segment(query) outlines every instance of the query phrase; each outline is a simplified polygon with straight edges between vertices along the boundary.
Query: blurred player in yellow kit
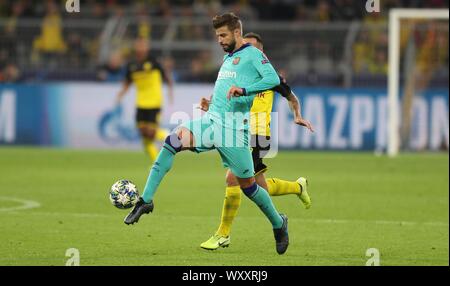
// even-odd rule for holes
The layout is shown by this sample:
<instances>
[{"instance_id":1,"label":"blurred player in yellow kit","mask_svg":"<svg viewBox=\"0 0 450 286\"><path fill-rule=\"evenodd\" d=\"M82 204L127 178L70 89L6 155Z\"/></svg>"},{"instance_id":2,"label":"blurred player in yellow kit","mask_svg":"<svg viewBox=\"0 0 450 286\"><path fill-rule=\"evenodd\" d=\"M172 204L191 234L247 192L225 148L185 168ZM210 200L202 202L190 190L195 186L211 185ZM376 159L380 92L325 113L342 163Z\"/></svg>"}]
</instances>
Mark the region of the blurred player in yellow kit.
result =
<instances>
[{"instance_id":1,"label":"blurred player in yellow kit","mask_svg":"<svg viewBox=\"0 0 450 286\"><path fill-rule=\"evenodd\" d=\"M252 155L256 182L266 190L273 196L296 194L307 210L311 205L311 200L307 191L307 178L301 177L296 181L287 181L276 178L265 179L264 173L268 168L263 162L263 158L270 149L270 125L272 108L275 92L277 92L288 101L291 110L294 114L294 122L299 125L307 128L313 133L313 128L310 122L302 118L300 104L297 98L285 80L280 75L280 84L273 89L264 91L259 93L255 96L251 110L250 120L251 124ZM201 244L201 248L210 250L214 250L220 247L228 247L230 243L231 226L239 208L241 201L241 190L235 176L228 169L226 177L226 193L222 213L220 226L214 235L209 239ZM249 33L244 36L244 41L263 51L263 47L262 38L257 34L253 33ZM200 109L208 111L210 101L203 97L200 104Z\"/></svg>"},{"instance_id":2,"label":"blurred player in yellow kit","mask_svg":"<svg viewBox=\"0 0 450 286\"><path fill-rule=\"evenodd\" d=\"M162 141L167 137L168 131L159 127L161 108L163 104L163 93L162 89L163 81L166 81L168 85L168 97L171 104L173 101L173 82L171 77L154 57L149 54L150 49L148 41L144 39L137 39L134 44L135 54L135 59L127 65L126 77L124 81L121 89L117 96L117 102L119 106L121 101L131 85L134 84L137 92L136 97L136 122L143 140L143 145L151 160L155 161L159 151L154 142L155 140Z\"/></svg>"}]
</instances>

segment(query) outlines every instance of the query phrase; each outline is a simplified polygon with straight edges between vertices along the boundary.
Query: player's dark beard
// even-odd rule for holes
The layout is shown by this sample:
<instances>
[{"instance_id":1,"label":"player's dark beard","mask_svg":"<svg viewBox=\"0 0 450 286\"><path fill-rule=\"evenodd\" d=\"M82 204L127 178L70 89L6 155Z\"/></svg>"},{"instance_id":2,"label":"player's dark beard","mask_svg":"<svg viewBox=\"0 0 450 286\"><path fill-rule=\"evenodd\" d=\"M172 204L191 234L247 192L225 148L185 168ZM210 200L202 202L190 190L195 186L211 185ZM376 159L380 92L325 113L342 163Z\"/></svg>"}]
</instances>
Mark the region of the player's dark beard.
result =
<instances>
[{"instance_id":1,"label":"player's dark beard","mask_svg":"<svg viewBox=\"0 0 450 286\"><path fill-rule=\"evenodd\" d=\"M228 45L223 45L222 47L225 52L229 53L234 51L236 45L236 41L235 40L233 41Z\"/></svg>"}]
</instances>

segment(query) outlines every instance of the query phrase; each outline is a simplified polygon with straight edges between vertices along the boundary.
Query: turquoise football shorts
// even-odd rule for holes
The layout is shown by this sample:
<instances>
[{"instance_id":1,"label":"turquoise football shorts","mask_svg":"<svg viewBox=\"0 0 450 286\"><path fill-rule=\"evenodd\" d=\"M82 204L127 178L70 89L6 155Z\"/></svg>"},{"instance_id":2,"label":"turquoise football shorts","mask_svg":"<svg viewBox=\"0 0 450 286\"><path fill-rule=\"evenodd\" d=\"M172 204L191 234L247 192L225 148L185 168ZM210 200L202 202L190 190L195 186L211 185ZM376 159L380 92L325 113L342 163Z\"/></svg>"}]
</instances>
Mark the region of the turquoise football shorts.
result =
<instances>
[{"instance_id":1,"label":"turquoise football shorts","mask_svg":"<svg viewBox=\"0 0 450 286\"><path fill-rule=\"evenodd\" d=\"M185 122L179 126L190 130L194 137L194 148L192 151L199 153L209 151L215 149L219 152L224 167L229 168L234 175L239 178L249 178L254 176L254 168L249 141L248 130L236 130L228 128L225 128L220 124L212 120L207 116L205 115L197 119Z\"/></svg>"}]
</instances>

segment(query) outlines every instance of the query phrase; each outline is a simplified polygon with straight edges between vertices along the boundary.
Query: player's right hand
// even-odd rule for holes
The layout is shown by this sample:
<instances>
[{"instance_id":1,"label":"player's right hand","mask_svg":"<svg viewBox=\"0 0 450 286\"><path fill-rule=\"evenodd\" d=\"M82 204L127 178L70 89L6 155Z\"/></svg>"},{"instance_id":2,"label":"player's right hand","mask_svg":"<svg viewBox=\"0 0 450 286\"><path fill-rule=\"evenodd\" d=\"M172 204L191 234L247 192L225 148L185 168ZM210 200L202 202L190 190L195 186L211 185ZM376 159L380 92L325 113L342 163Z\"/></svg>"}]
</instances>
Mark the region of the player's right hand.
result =
<instances>
[{"instance_id":1,"label":"player's right hand","mask_svg":"<svg viewBox=\"0 0 450 286\"><path fill-rule=\"evenodd\" d=\"M203 111L208 111L209 109L210 100L206 99L208 98L202 97L198 108L202 110Z\"/></svg>"},{"instance_id":2,"label":"player's right hand","mask_svg":"<svg viewBox=\"0 0 450 286\"><path fill-rule=\"evenodd\" d=\"M299 118L295 118L294 120L295 124L306 127L310 132L314 133L314 129L312 125L309 121L304 119L300 117Z\"/></svg>"}]
</instances>

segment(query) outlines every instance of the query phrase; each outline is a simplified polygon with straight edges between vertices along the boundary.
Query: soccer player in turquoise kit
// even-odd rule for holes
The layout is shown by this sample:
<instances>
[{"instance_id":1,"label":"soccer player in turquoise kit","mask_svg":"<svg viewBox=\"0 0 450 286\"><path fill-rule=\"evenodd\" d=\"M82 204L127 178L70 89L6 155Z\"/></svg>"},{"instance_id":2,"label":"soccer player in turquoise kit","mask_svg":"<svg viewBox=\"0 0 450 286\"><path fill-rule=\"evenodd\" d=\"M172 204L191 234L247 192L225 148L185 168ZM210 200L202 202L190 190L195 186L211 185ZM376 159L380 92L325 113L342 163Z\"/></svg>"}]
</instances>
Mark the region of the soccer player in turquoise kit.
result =
<instances>
[{"instance_id":1,"label":"soccer player in turquoise kit","mask_svg":"<svg viewBox=\"0 0 450 286\"><path fill-rule=\"evenodd\" d=\"M185 150L190 150L198 153L216 149L220 155L224 166L230 169L237 179L244 194L258 206L271 223L276 241L276 252L282 255L286 251L289 243L287 222L287 216L278 213L267 191L255 183L254 169L249 142L249 128L250 122L249 113L255 96L258 92L270 89L280 84L279 77L267 58L261 51L249 44L244 43L242 35L242 25L240 20L233 12L213 17L213 26L219 43L226 53L217 78L208 112L201 118L183 123L174 133L168 136L151 170L146 183L143 194L133 209L125 218L124 222L129 225L137 222L142 214L152 212L154 207L153 198L157 188L165 175L172 166L175 155L179 152Z\"/></svg>"}]
</instances>

